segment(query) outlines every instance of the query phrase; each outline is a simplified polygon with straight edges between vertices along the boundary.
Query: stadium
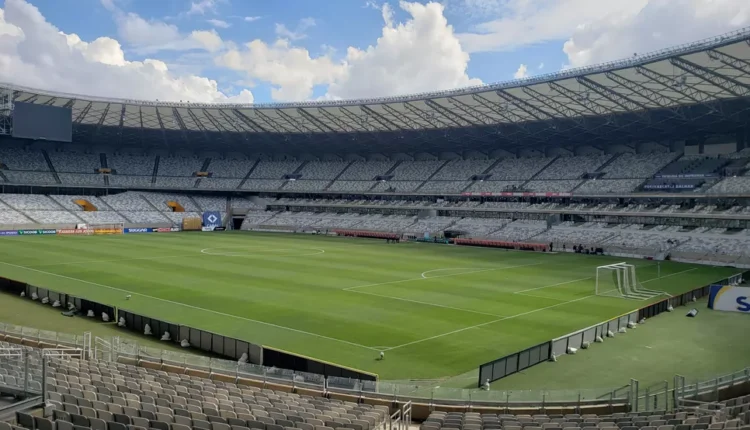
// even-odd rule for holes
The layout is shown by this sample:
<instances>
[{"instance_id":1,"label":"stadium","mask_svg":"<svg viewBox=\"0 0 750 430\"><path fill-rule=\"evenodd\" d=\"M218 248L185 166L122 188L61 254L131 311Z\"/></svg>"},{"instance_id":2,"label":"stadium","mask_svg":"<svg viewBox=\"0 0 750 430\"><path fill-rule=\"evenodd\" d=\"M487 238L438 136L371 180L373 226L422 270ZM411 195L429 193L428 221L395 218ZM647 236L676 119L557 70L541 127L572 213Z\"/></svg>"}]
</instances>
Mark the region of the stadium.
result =
<instances>
[{"instance_id":1,"label":"stadium","mask_svg":"<svg viewBox=\"0 0 750 430\"><path fill-rule=\"evenodd\" d=\"M481 87L379 99L263 105L176 103L101 98L1 84L0 94L0 417L0 429L57 430L284 430L383 429L462 430L581 429L670 430L746 429L750 422L750 345L746 340L750 254L750 28L613 63Z\"/></svg>"}]
</instances>

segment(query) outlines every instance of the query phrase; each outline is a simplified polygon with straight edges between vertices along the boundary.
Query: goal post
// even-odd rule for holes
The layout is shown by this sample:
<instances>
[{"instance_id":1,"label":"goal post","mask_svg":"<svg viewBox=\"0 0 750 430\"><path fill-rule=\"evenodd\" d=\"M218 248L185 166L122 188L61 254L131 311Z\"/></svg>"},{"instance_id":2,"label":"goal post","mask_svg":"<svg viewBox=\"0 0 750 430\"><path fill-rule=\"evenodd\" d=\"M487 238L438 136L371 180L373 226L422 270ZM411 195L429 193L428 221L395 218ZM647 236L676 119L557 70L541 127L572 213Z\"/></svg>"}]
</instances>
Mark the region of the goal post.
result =
<instances>
[{"instance_id":1,"label":"goal post","mask_svg":"<svg viewBox=\"0 0 750 430\"><path fill-rule=\"evenodd\" d=\"M652 299L661 295L667 295L664 292L655 290L646 289L638 282L636 266L628 263L623 262L602 266L596 267L596 286L595 294L602 296L618 297L636 300L645 300Z\"/></svg>"}]
</instances>

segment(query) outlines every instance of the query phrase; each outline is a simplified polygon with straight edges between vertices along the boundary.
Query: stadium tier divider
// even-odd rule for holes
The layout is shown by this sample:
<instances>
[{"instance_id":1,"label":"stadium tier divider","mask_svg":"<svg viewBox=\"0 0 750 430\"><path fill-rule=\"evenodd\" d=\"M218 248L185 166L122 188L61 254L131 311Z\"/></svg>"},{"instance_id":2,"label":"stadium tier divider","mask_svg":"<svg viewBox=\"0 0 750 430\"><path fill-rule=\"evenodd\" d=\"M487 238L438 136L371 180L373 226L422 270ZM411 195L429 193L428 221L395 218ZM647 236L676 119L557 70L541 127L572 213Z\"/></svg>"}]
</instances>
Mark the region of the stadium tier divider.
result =
<instances>
[{"instance_id":1,"label":"stadium tier divider","mask_svg":"<svg viewBox=\"0 0 750 430\"><path fill-rule=\"evenodd\" d=\"M674 296L656 302L595 325L543 343L480 365L477 386L481 388L488 381L493 382L522 371L535 365L566 355L569 347L580 349L584 342L593 343L597 336L606 337L609 331L616 335L622 327L627 328L629 323L637 323L643 319L648 319L668 311L672 308L689 305L695 301L708 296L710 292L711 285L709 285ZM713 284L730 285L731 276ZM750 270L742 275L746 279L750 274Z\"/></svg>"},{"instance_id":2,"label":"stadium tier divider","mask_svg":"<svg viewBox=\"0 0 750 430\"><path fill-rule=\"evenodd\" d=\"M107 314L110 320L114 323L124 319L125 329L144 335L146 325L148 324L154 337L159 338L167 331L170 336L170 341L179 344L184 340L189 341L190 347L210 354L231 359L236 361L244 357L249 363L296 372L319 374L325 377L334 377L367 381L377 381L376 374L323 361L278 349L274 349L184 325L163 321L159 319L141 315L134 312L47 289L34 286L0 277L0 289L18 296L23 292L26 298L36 297L40 301L47 297L50 305L59 300L61 310L67 310L69 303L73 303L78 311L84 316L91 310L99 322L103 313Z\"/></svg>"}]
</instances>

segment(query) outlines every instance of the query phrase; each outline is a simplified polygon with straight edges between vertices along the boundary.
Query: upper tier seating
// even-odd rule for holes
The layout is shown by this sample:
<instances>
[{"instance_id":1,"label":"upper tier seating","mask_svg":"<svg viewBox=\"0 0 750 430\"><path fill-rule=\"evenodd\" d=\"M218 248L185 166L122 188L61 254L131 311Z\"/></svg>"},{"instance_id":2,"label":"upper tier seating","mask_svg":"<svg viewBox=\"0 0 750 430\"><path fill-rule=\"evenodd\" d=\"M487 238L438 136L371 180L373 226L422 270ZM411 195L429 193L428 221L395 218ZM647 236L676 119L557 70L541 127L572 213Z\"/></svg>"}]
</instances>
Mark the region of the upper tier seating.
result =
<instances>
[{"instance_id":1,"label":"upper tier seating","mask_svg":"<svg viewBox=\"0 0 750 430\"><path fill-rule=\"evenodd\" d=\"M205 189L222 189L226 190L237 189L241 183L242 179L236 178L232 179L228 178L219 178L212 177L208 178L201 178L198 184L198 188Z\"/></svg>"},{"instance_id":2,"label":"upper tier seating","mask_svg":"<svg viewBox=\"0 0 750 430\"><path fill-rule=\"evenodd\" d=\"M506 158L493 167L488 173L492 175L490 179L493 180L511 181L516 180L527 180L534 176L552 160L552 158Z\"/></svg>"},{"instance_id":3,"label":"upper tier seating","mask_svg":"<svg viewBox=\"0 0 750 430\"><path fill-rule=\"evenodd\" d=\"M293 181L291 180L286 182L286 183L282 189L284 190L305 191L321 191L328 185L330 181L326 180L299 180Z\"/></svg>"},{"instance_id":4,"label":"upper tier seating","mask_svg":"<svg viewBox=\"0 0 750 430\"><path fill-rule=\"evenodd\" d=\"M48 154L53 166L57 172L80 173L86 173L91 174L101 167L100 154L48 151Z\"/></svg>"},{"instance_id":5,"label":"upper tier seating","mask_svg":"<svg viewBox=\"0 0 750 430\"><path fill-rule=\"evenodd\" d=\"M282 179L285 174L291 174L301 165L301 161L260 161L249 177L251 178L266 179Z\"/></svg>"},{"instance_id":6,"label":"upper tier seating","mask_svg":"<svg viewBox=\"0 0 750 430\"><path fill-rule=\"evenodd\" d=\"M399 181L411 181L418 180L423 181L429 178L439 167L445 163L444 161L436 160L431 160L429 161L404 161L396 167L392 174L394 175L394 180Z\"/></svg>"},{"instance_id":7,"label":"upper tier seating","mask_svg":"<svg viewBox=\"0 0 750 430\"><path fill-rule=\"evenodd\" d=\"M56 184L57 182L51 173L39 172L17 171L7 171L7 170L3 172L10 183L21 184L34 184L47 185Z\"/></svg>"},{"instance_id":8,"label":"upper tier seating","mask_svg":"<svg viewBox=\"0 0 750 430\"><path fill-rule=\"evenodd\" d=\"M196 181L196 177L169 177L157 176L155 186L159 187L172 188L182 188L180 189L194 188Z\"/></svg>"},{"instance_id":9,"label":"upper tier seating","mask_svg":"<svg viewBox=\"0 0 750 430\"><path fill-rule=\"evenodd\" d=\"M41 151L37 150L25 150L17 148L7 147L0 146L0 164L6 165L8 169L13 170L40 171L49 171L49 167Z\"/></svg>"},{"instance_id":10,"label":"upper tier seating","mask_svg":"<svg viewBox=\"0 0 750 430\"><path fill-rule=\"evenodd\" d=\"M575 179L577 180L535 180L531 181L524 186L527 190L538 192L555 192L559 193L572 191L576 186L583 181Z\"/></svg>"},{"instance_id":11,"label":"upper tier seating","mask_svg":"<svg viewBox=\"0 0 750 430\"><path fill-rule=\"evenodd\" d=\"M672 153L661 153L639 154L625 153L620 155L610 164L602 169L605 173L604 177L608 179L629 178L640 178L645 179L653 176L661 169L676 158L680 154Z\"/></svg>"},{"instance_id":12,"label":"upper tier seating","mask_svg":"<svg viewBox=\"0 0 750 430\"><path fill-rule=\"evenodd\" d=\"M149 155L111 154L113 155L107 155L108 167L114 170L119 175L149 176L149 178L153 175L155 160L155 156Z\"/></svg>"},{"instance_id":13,"label":"upper tier seating","mask_svg":"<svg viewBox=\"0 0 750 430\"><path fill-rule=\"evenodd\" d=\"M598 155L590 155L570 157L559 157L539 174L535 179L545 180L546 179L578 179L585 173L594 173L599 167L613 157L609 154L600 154Z\"/></svg>"},{"instance_id":14,"label":"upper tier seating","mask_svg":"<svg viewBox=\"0 0 750 430\"><path fill-rule=\"evenodd\" d=\"M369 190L376 184L374 181L356 180L336 180L326 191L342 191L361 192L365 192Z\"/></svg>"},{"instance_id":15,"label":"upper tier seating","mask_svg":"<svg viewBox=\"0 0 750 430\"><path fill-rule=\"evenodd\" d=\"M469 180L473 175L477 175L482 173L493 164L495 160L452 160L441 169L432 179L435 180L449 180L462 181Z\"/></svg>"},{"instance_id":16,"label":"upper tier seating","mask_svg":"<svg viewBox=\"0 0 750 430\"><path fill-rule=\"evenodd\" d=\"M144 199L140 193L136 192L126 192L121 194L109 195L100 197L101 200L115 210L138 211L154 211L154 208Z\"/></svg>"},{"instance_id":17,"label":"upper tier seating","mask_svg":"<svg viewBox=\"0 0 750 430\"><path fill-rule=\"evenodd\" d=\"M188 177L193 176L196 172L200 171L205 160L197 158L177 157L161 157L159 163L159 176L177 176Z\"/></svg>"},{"instance_id":18,"label":"upper tier seating","mask_svg":"<svg viewBox=\"0 0 750 430\"><path fill-rule=\"evenodd\" d=\"M419 190L420 193L445 193L456 194L461 192L471 184L471 181L436 181L430 180L423 185Z\"/></svg>"},{"instance_id":19,"label":"upper tier seating","mask_svg":"<svg viewBox=\"0 0 750 430\"><path fill-rule=\"evenodd\" d=\"M285 181L280 179L273 180L265 179L249 179L243 184L242 189L253 190L278 190L283 184L284 186Z\"/></svg>"},{"instance_id":20,"label":"upper tier seating","mask_svg":"<svg viewBox=\"0 0 750 430\"><path fill-rule=\"evenodd\" d=\"M345 170L339 178L341 180L373 181L378 175L383 175L392 168L395 163L394 161L355 161L350 167Z\"/></svg>"},{"instance_id":21,"label":"upper tier seating","mask_svg":"<svg viewBox=\"0 0 750 430\"><path fill-rule=\"evenodd\" d=\"M309 180L325 180L329 181L335 178L350 162L345 161L309 161L298 173L302 175L302 179Z\"/></svg>"},{"instance_id":22,"label":"upper tier seating","mask_svg":"<svg viewBox=\"0 0 750 430\"><path fill-rule=\"evenodd\" d=\"M708 193L721 194L732 194L747 193L750 189L750 177L746 176L742 176L740 177L728 177L717 183L707 191Z\"/></svg>"},{"instance_id":23,"label":"upper tier seating","mask_svg":"<svg viewBox=\"0 0 750 430\"><path fill-rule=\"evenodd\" d=\"M231 202L231 207L234 209L260 210L264 209L264 206L249 199L242 198L238 198L234 197ZM218 210L224 210L223 208ZM225 206L225 201L224 204Z\"/></svg>"},{"instance_id":24,"label":"upper tier seating","mask_svg":"<svg viewBox=\"0 0 750 430\"><path fill-rule=\"evenodd\" d=\"M495 193L508 191L523 184L523 181L500 181L490 180L486 181L475 181L467 191L470 192L493 192Z\"/></svg>"},{"instance_id":25,"label":"upper tier seating","mask_svg":"<svg viewBox=\"0 0 750 430\"><path fill-rule=\"evenodd\" d=\"M127 187L132 187L143 188L152 186L152 176L124 176L119 174L115 175L109 175L109 181L110 185L114 186Z\"/></svg>"},{"instance_id":26,"label":"upper tier seating","mask_svg":"<svg viewBox=\"0 0 750 430\"><path fill-rule=\"evenodd\" d=\"M588 180L575 190L575 194L597 194L620 193L627 193L634 192L636 189L643 181L642 179L601 179L599 180Z\"/></svg>"},{"instance_id":27,"label":"upper tier seating","mask_svg":"<svg viewBox=\"0 0 750 430\"><path fill-rule=\"evenodd\" d=\"M393 192L397 192L402 193L407 192L411 192L417 189L423 182L421 181L388 181L384 182L380 181L382 182L377 182L375 186L372 190L374 192L388 192L393 188Z\"/></svg>"},{"instance_id":28,"label":"upper tier seating","mask_svg":"<svg viewBox=\"0 0 750 430\"><path fill-rule=\"evenodd\" d=\"M212 158L207 170L212 174L213 177L228 178L237 178L241 179L245 177L254 163L254 162L246 160Z\"/></svg>"},{"instance_id":29,"label":"upper tier seating","mask_svg":"<svg viewBox=\"0 0 750 430\"><path fill-rule=\"evenodd\" d=\"M65 173L58 173L58 177L59 177L62 184L71 185L75 185L94 186L101 187L105 185L104 180L104 176L101 174L87 174Z\"/></svg>"}]
</instances>

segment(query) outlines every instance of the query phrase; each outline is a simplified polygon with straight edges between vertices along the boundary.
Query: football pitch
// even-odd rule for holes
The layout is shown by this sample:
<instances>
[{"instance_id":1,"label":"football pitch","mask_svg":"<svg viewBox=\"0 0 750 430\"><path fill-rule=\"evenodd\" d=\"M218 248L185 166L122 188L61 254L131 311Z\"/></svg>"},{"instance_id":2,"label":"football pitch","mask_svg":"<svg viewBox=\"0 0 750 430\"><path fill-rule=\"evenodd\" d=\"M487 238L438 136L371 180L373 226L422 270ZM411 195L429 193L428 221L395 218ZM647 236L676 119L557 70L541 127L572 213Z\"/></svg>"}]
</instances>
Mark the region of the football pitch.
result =
<instances>
[{"instance_id":1,"label":"football pitch","mask_svg":"<svg viewBox=\"0 0 750 430\"><path fill-rule=\"evenodd\" d=\"M628 260L620 258L558 253L549 254L417 243L390 244L377 240L269 233L227 232L107 236L19 236L0 239L0 276L109 304L162 320L190 326L378 374L382 380L433 379L457 376L493 359L594 324L643 306L648 302L594 295L595 267ZM676 294L714 282L736 273L737 269L698 266L669 262L636 261L639 281L647 288ZM377 361L378 352L385 351L386 360Z\"/></svg>"}]
</instances>

